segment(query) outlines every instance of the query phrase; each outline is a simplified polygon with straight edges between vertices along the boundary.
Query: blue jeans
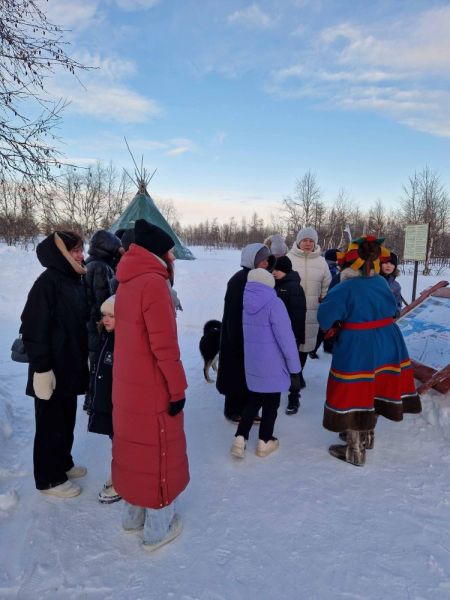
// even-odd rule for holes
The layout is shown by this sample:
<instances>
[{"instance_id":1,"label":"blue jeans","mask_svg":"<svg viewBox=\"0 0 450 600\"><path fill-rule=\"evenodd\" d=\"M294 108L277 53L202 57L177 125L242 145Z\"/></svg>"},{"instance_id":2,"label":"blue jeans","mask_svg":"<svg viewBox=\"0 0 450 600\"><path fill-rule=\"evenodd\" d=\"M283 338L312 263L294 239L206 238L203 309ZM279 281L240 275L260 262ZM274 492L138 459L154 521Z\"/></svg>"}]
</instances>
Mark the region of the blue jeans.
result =
<instances>
[{"instance_id":1,"label":"blue jeans","mask_svg":"<svg viewBox=\"0 0 450 600\"><path fill-rule=\"evenodd\" d=\"M167 506L157 509L145 508L133 505L124 500L124 510L123 514L122 525L125 530L135 530L143 527L143 542L149 544L153 544L162 540L168 535L171 523L175 514L175 503L173 502Z\"/></svg>"}]
</instances>

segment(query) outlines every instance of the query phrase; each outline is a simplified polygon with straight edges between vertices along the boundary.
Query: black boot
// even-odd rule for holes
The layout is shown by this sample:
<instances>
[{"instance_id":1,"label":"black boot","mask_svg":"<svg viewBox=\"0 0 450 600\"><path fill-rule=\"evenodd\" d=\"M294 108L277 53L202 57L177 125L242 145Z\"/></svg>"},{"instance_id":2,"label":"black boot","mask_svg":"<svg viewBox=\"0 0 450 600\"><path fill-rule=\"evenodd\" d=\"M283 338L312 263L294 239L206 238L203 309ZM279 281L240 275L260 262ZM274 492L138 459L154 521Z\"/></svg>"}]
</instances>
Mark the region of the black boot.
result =
<instances>
[{"instance_id":1,"label":"black boot","mask_svg":"<svg viewBox=\"0 0 450 600\"><path fill-rule=\"evenodd\" d=\"M285 412L287 415L292 415L297 413L300 407L300 394L296 393L289 393L288 396L288 404L286 409Z\"/></svg>"},{"instance_id":2,"label":"black boot","mask_svg":"<svg viewBox=\"0 0 450 600\"><path fill-rule=\"evenodd\" d=\"M316 351L315 350L310 352L309 353L309 357L312 359L319 359L319 357Z\"/></svg>"}]
</instances>

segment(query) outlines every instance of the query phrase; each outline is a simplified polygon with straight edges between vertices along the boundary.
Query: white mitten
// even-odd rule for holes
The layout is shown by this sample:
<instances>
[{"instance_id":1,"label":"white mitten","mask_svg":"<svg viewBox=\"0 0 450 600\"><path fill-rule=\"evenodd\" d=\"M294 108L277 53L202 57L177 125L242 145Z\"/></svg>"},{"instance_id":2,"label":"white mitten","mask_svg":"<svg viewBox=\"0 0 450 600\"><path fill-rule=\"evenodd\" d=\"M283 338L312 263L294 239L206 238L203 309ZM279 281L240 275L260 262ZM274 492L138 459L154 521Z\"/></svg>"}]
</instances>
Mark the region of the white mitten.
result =
<instances>
[{"instance_id":1,"label":"white mitten","mask_svg":"<svg viewBox=\"0 0 450 600\"><path fill-rule=\"evenodd\" d=\"M56 379L53 370L51 370L46 372L40 373L35 372L33 376L33 386L36 397L42 400L49 400L56 386Z\"/></svg>"}]
</instances>

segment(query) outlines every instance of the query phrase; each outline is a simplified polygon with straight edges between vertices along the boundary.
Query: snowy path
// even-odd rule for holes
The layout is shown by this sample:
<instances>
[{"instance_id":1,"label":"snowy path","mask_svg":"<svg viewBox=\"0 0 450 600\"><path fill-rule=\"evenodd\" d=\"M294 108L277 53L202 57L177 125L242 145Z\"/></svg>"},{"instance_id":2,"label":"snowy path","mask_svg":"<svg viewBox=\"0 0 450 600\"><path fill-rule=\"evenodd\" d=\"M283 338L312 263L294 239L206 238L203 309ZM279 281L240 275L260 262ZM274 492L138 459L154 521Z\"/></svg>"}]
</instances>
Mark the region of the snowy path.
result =
<instances>
[{"instance_id":1,"label":"snowy path","mask_svg":"<svg viewBox=\"0 0 450 600\"><path fill-rule=\"evenodd\" d=\"M108 472L109 439L86 432L86 415L79 409L74 456L89 468L81 497L63 501L42 496L35 491L32 476L33 402L24 396L25 367L9 362L9 346L17 331L17 319L30 286L39 271L32 253L0 253L6 283L2 292L0 360L0 549L0 598L201 600L298 599L424 599L429 600L450 598L450 444L438 425L432 426L421 416L408 416L400 425L379 419L375 449L369 452L365 468L356 468L329 457L326 447L337 438L320 426L329 357L320 353L320 360L308 361L305 371L307 383L299 415L287 417L281 409L276 427L281 450L264 460L254 455L255 430L245 460L238 462L228 456L235 428L222 417L222 401L214 386L204 382L197 347L202 323L209 318L220 317L226 279L236 270L237 252L202 253L198 262L177 264L177 288L185 309L179 318L182 355L189 381L186 420L192 483L178 501L185 532L172 544L150 556L139 548L139 535L125 535L120 528L120 502L109 506L99 505L96 496ZM433 403L434 393L424 401Z\"/></svg>"}]
</instances>

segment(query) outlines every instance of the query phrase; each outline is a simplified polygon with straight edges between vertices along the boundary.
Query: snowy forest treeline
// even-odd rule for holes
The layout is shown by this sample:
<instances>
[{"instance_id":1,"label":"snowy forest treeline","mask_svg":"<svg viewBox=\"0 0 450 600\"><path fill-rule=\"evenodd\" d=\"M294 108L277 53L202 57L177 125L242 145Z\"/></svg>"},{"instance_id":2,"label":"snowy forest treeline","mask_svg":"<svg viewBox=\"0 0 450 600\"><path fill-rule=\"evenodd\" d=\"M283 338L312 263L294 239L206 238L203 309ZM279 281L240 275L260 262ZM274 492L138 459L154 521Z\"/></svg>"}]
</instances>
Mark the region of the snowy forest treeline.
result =
<instances>
[{"instance_id":1,"label":"snowy forest treeline","mask_svg":"<svg viewBox=\"0 0 450 600\"><path fill-rule=\"evenodd\" d=\"M427 166L420 172L414 173L403 186L399 203L388 208L380 199L366 211L342 188L333 201L326 200L315 175L310 170L297 180L292 194L282 199L267 222L255 212L250 219L232 217L228 222L220 223L217 218L208 218L197 225L182 225L182 215L172 200L155 200L160 210L179 236L189 245L201 245L213 248L221 247L240 248L249 243L263 240L275 232L283 233L289 245L301 226L313 226L318 232L323 250L342 247L349 240L345 231L348 226L353 236L364 232L386 237L387 244L402 257L406 224L429 223L429 237L428 260L425 266L425 274L431 265L438 270L448 265L450 260L450 199L439 175ZM89 238L98 228L107 228L123 211L133 195L133 184L111 164L98 163L86 169L67 168L55 181L36 189L0 176L0 239L10 245L23 245L34 244L38 236L57 228L74 229Z\"/></svg>"}]
</instances>

